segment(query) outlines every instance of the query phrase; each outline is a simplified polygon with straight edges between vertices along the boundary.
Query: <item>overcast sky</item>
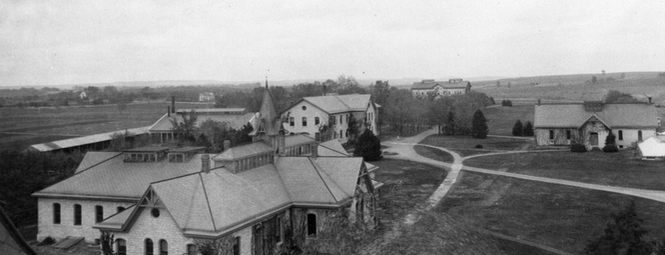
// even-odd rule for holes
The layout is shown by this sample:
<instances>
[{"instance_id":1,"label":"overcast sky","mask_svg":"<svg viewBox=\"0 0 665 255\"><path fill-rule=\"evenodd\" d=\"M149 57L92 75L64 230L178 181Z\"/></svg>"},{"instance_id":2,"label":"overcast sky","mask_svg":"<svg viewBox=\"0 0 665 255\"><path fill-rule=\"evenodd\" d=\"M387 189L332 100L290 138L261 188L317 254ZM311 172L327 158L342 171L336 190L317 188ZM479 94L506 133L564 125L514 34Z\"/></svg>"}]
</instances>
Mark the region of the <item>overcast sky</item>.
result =
<instances>
[{"instance_id":1,"label":"overcast sky","mask_svg":"<svg viewBox=\"0 0 665 255\"><path fill-rule=\"evenodd\" d=\"M311 1L229 1L136 1L2 0L0 4L0 86L21 85L45 85L125 81L184 80L260 81L267 75L270 80L335 78L343 73L361 79L392 79L410 77L422 78L492 76L528 76L561 74L636 71L663 71L665 60L665 1L440 1Z\"/></svg>"}]
</instances>

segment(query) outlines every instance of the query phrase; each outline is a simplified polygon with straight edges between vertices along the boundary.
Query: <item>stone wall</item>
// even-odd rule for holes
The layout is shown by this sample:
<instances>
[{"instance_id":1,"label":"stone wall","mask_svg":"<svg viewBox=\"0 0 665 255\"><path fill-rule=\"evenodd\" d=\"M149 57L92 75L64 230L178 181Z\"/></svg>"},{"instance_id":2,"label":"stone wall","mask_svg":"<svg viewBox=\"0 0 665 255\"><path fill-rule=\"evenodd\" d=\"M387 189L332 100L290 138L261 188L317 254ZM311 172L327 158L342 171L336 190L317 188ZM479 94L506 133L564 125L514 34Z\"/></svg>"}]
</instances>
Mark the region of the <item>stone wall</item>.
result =
<instances>
[{"instance_id":1,"label":"stone wall","mask_svg":"<svg viewBox=\"0 0 665 255\"><path fill-rule=\"evenodd\" d=\"M171 215L166 209L160 208L160 212L159 217L154 217L151 213L151 208L140 208L136 220L127 233L110 233L115 235L115 239L125 239L127 246L127 254L145 254L145 240L149 238L153 241L154 254L159 254L159 243L162 239L167 241L169 254L186 254L188 244L195 244L194 240L183 235L180 229L173 220ZM99 230L96 230L99 236Z\"/></svg>"}]
</instances>

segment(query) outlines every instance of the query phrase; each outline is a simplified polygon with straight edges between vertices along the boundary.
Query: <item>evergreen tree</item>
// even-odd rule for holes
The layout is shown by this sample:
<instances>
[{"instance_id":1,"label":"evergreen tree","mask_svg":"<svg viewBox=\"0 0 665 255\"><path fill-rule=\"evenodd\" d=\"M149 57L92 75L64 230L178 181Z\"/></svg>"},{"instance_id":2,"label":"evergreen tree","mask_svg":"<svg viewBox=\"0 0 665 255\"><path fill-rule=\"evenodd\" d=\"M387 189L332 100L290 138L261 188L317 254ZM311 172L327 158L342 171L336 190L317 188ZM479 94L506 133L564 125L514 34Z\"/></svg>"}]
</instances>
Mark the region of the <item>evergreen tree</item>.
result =
<instances>
[{"instance_id":1,"label":"evergreen tree","mask_svg":"<svg viewBox=\"0 0 665 255\"><path fill-rule=\"evenodd\" d=\"M530 121L527 121L523 128L522 135L525 136L534 136L534 132L533 125Z\"/></svg>"},{"instance_id":2,"label":"evergreen tree","mask_svg":"<svg viewBox=\"0 0 665 255\"><path fill-rule=\"evenodd\" d=\"M521 121L519 120L517 120L514 125L512 131L512 135L515 136L522 136L523 134L523 126Z\"/></svg>"},{"instance_id":3,"label":"evergreen tree","mask_svg":"<svg viewBox=\"0 0 665 255\"><path fill-rule=\"evenodd\" d=\"M616 137L610 130L610 132L606 138L605 143L605 145L615 145L616 143Z\"/></svg>"},{"instance_id":4,"label":"evergreen tree","mask_svg":"<svg viewBox=\"0 0 665 255\"><path fill-rule=\"evenodd\" d=\"M629 205L617 214L615 215L613 220L607 224L603 235L594 240L590 240L584 250L584 254L593 255L618 254L645 255L653 254L654 249L650 243L641 238L648 232L640 226L643 220L637 216L635 203L632 200Z\"/></svg>"},{"instance_id":5,"label":"evergreen tree","mask_svg":"<svg viewBox=\"0 0 665 255\"><path fill-rule=\"evenodd\" d=\"M455 114L453 111L449 111L448 114L446 125L446 131L445 129L446 134L451 135L455 135L456 125L456 119Z\"/></svg>"},{"instance_id":6,"label":"evergreen tree","mask_svg":"<svg viewBox=\"0 0 665 255\"><path fill-rule=\"evenodd\" d=\"M487 124L486 118L484 116L483 112L479 109L477 110L476 110L473 116L472 125L472 137L482 139L486 138L489 130Z\"/></svg>"},{"instance_id":7,"label":"evergreen tree","mask_svg":"<svg viewBox=\"0 0 665 255\"><path fill-rule=\"evenodd\" d=\"M363 133L357 140L354 151L353 156L361 156L366 161L374 161L382 159L380 141L372 132L367 129Z\"/></svg>"}]
</instances>

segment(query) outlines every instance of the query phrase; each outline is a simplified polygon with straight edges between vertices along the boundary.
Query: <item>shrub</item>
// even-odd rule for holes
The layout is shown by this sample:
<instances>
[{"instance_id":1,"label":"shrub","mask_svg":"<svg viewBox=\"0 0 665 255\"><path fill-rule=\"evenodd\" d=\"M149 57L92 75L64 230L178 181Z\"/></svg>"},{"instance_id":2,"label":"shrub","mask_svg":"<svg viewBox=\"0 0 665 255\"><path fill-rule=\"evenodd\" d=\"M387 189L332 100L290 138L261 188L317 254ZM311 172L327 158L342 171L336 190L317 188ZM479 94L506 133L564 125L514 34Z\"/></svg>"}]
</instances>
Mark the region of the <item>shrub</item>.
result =
<instances>
[{"instance_id":1,"label":"shrub","mask_svg":"<svg viewBox=\"0 0 665 255\"><path fill-rule=\"evenodd\" d=\"M616 137L610 130L610 132L606 138L605 143L605 145L615 145L616 143Z\"/></svg>"},{"instance_id":2,"label":"shrub","mask_svg":"<svg viewBox=\"0 0 665 255\"><path fill-rule=\"evenodd\" d=\"M583 144L575 143L571 145L571 152L581 152L579 153L587 152L587 151L586 147Z\"/></svg>"},{"instance_id":3,"label":"shrub","mask_svg":"<svg viewBox=\"0 0 665 255\"><path fill-rule=\"evenodd\" d=\"M525 125L523 127L522 135L525 136L534 136L533 124L529 121L527 121Z\"/></svg>"},{"instance_id":4,"label":"shrub","mask_svg":"<svg viewBox=\"0 0 665 255\"><path fill-rule=\"evenodd\" d=\"M617 146L613 144L609 144L609 145L604 146L602 150L604 151L602 152L607 152L612 153L617 152L619 151Z\"/></svg>"},{"instance_id":5,"label":"shrub","mask_svg":"<svg viewBox=\"0 0 665 255\"><path fill-rule=\"evenodd\" d=\"M512 101L510 100L502 100L502 104L500 105L505 106L512 107Z\"/></svg>"},{"instance_id":6,"label":"shrub","mask_svg":"<svg viewBox=\"0 0 665 255\"><path fill-rule=\"evenodd\" d=\"M514 125L512 131L512 135L515 136L522 136L523 134L523 126L521 121L519 120L517 120Z\"/></svg>"},{"instance_id":7,"label":"shrub","mask_svg":"<svg viewBox=\"0 0 665 255\"><path fill-rule=\"evenodd\" d=\"M475 148L481 149L484 147L480 144L476 144L478 145L475 145Z\"/></svg>"},{"instance_id":8,"label":"shrub","mask_svg":"<svg viewBox=\"0 0 665 255\"><path fill-rule=\"evenodd\" d=\"M364 133L359 137L355 146L354 152L354 156L359 156L363 157L365 161L376 161L382 159L381 150L380 140L367 128Z\"/></svg>"}]
</instances>

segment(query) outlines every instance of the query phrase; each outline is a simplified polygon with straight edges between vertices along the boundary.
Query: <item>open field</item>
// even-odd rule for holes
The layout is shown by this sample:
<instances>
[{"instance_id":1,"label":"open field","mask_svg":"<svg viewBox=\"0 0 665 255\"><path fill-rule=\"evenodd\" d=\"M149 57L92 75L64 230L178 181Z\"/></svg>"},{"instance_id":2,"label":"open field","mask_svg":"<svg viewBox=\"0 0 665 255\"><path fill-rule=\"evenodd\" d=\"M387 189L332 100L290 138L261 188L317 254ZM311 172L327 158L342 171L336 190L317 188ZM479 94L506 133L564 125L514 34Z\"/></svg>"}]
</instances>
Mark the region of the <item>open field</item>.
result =
<instances>
[{"instance_id":1,"label":"open field","mask_svg":"<svg viewBox=\"0 0 665 255\"><path fill-rule=\"evenodd\" d=\"M644 219L642 226L648 230L647 241L651 238L662 239L665 235L665 203L605 192L571 187L468 172L463 172L461 178L434 211L441 213L447 213L457 220L473 226L486 229L573 253L580 253L589 239L601 235L612 213L620 210L632 200L636 202L638 215Z\"/></svg>"},{"instance_id":2,"label":"open field","mask_svg":"<svg viewBox=\"0 0 665 255\"><path fill-rule=\"evenodd\" d=\"M610 90L615 90L640 96L647 94L651 95L655 100L655 104L664 104L665 96L665 78L658 78L658 72L641 72L637 73L625 73L625 78L621 79L621 73L609 73L605 75L600 74L583 74L552 76L528 77L501 79L501 87L496 87L496 81L477 82L473 84L474 90L488 94L496 99L515 98L563 100L575 100L579 101L590 100L600 100ZM598 84L590 84L589 82L594 75L598 78ZM509 81L511 85L509 89L507 85Z\"/></svg>"},{"instance_id":3,"label":"open field","mask_svg":"<svg viewBox=\"0 0 665 255\"><path fill-rule=\"evenodd\" d=\"M512 128L517 120L521 120L523 124L527 121L534 122L534 105L515 105L511 107L502 107L502 106L487 108L482 110L485 117L486 117L489 130L489 134L496 135L501 135L512 136Z\"/></svg>"},{"instance_id":4,"label":"open field","mask_svg":"<svg viewBox=\"0 0 665 255\"><path fill-rule=\"evenodd\" d=\"M568 151L556 152L521 153L517 154L501 155L474 158L464 161L465 165L496 170L501 169L510 172L536 176L607 185L659 190L665 190L665 162L657 161L644 161L630 159L633 155L633 150L623 150L618 153L589 152L585 153L573 153Z\"/></svg>"},{"instance_id":5,"label":"open field","mask_svg":"<svg viewBox=\"0 0 665 255\"><path fill-rule=\"evenodd\" d=\"M428 147L422 146L414 146L414 149L419 155L432 159L448 163L452 163L455 159L449 153L436 149Z\"/></svg>"},{"instance_id":6,"label":"open field","mask_svg":"<svg viewBox=\"0 0 665 255\"><path fill-rule=\"evenodd\" d=\"M40 143L69 138L151 125L166 113L167 101L155 101L151 102L129 104L121 112L116 105L80 106L65 107L25 108L0 108L0 149L26 149L30 144ZM209 108L211 104L176 102L176 109L203 108Z\"/></svg>"},{"instance_id":7,"label":"open field","mask_svg":"<svg viewBox=\"0 0 665 255\"><path fill-rule=\"evenodd\" d=\"M455 136L431 135L419 143L447 148L458 153L463 156L465 156L498 151L508 151L526 148L533 146L534 142L529 140L494 137L488 137L485 139L475 139L469 136ZM483 145L482 149L474 148L478 144Z\"/></svg>"}]
</instances>

